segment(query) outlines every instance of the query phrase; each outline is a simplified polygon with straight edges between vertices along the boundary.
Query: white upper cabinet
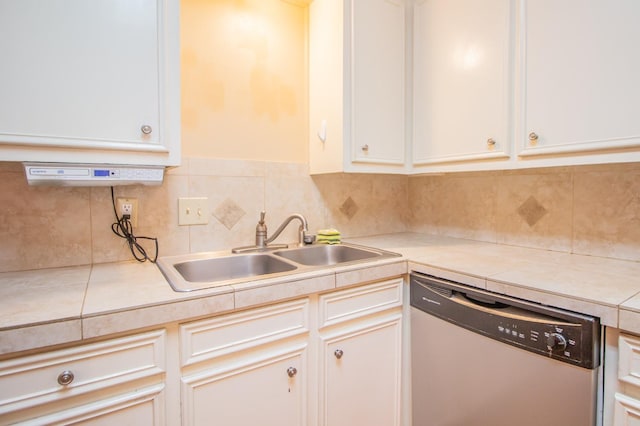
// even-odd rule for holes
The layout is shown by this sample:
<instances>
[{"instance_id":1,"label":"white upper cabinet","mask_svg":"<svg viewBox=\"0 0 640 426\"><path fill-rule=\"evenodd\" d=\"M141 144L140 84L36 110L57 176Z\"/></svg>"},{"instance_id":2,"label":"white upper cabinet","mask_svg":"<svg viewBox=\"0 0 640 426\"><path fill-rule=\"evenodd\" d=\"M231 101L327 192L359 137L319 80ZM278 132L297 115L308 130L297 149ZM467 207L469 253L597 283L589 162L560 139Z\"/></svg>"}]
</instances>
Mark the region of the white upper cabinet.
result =
<instances>
[{"instance_id":1,"label":"white upper cabinet","mask_svg":"<svg viewBox=\"0 0 640 426\"><path fill-rule=\"evenodd\" d=\"M640 75L640 3L636 0L522 0L522 38L521 77L524 83L521 100L522 110L522 126L518 130L516 140L517 152L523 162L539 162L545 164L577 164L581 163L640 160L640 126L639 113L640 85L637 80Z\"/></svg>"},{"instance_id":2,"label":"white upper cabinet","mask_svg":"<svg viewBox=\"0 0 640 426\"><path fill-rule=\"evenodd\" d=\"M316 0L309 5L310 24L309 85L310 170L312 174L346 171L405 173L405 0Z\"/></svg>"},{"instance_id":3,"label":"white upper cabinet","mask_svg":"<svg viewBox=\"0 0 640 426\"><path fill-rule=\"evenodd\" d=\"M0 0L0 99L0 160L19 161L45 161L177 165L180 160L179 41L179 0Z\"/></svg>"},{"instance_id":4,"label":"white upper cabinet","mask_svg":"<svg viewBox=\"0 0 640 426\"><path fill-rule=\"evenodd\" d=\"M443 167L454 169L474 162L476 168L496 168L510 158L511 146L511 116L513 44L511 0L421 0L414 4L413 76L414 88L413 141L413 164L415 169L437 170Z\"/></svg>"},{"instance_id":5,"label":"white upper cabinet","mask_svg":"<svg viewBox=\"0 0 640 426\"><path fill-rule=\"evenodd\" d=\"M472 0L417 0L414 5L413 52L413 172L501 169L640 161L640 123L638 119L640 88L636 78L640 73L640 26L636 24L640 11L640 2L633 0L486 0L480 3Z\"/></svg>"}]
</instances>

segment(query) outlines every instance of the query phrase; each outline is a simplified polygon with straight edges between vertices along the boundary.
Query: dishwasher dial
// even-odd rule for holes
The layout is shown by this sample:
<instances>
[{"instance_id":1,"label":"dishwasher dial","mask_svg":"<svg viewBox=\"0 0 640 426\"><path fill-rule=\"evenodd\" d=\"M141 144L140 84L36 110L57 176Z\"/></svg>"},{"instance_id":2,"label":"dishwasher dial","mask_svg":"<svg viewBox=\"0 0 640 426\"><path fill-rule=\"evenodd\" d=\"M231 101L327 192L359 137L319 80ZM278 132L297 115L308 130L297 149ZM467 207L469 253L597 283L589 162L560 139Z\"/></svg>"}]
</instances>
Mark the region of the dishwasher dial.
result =
<instances>
[{"instance_id":1,"label":"dishwasher dial","mask_svg":"<svg viewBox=\"0 0 640 426\"><path fill-rule=\"evenodd\" d=\"M551 333L547 338L547 349L550 351L558 350L562 350L566 349L567 345L567 341L563 335L558 333Z\"/></svg>"}]
</instances>

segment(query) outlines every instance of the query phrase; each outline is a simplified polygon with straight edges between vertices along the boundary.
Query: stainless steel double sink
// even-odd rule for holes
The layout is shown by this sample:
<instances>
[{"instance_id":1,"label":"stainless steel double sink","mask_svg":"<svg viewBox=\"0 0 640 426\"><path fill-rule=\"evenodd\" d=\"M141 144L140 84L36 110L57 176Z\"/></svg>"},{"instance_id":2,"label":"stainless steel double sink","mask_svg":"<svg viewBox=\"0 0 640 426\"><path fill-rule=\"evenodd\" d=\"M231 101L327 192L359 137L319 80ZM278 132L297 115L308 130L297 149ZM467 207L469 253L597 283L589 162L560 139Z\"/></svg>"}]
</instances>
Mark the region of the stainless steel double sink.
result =
<instances>
[{"instance_id":1,"label":"stainless steel double sink","mask_svg":"<svg viewBox=\"0 0 640 426\"><path fill-rule=\"evenodd\" d=\"M175 291L184 292L245 282L256 279L279 277L310 270L400 256L399 254L373 248L342 243L337 245L318 244L270 251L260 251L244 254L196 253L187 255L158 258L157 265Z\"/></svg>"}]
</instances>

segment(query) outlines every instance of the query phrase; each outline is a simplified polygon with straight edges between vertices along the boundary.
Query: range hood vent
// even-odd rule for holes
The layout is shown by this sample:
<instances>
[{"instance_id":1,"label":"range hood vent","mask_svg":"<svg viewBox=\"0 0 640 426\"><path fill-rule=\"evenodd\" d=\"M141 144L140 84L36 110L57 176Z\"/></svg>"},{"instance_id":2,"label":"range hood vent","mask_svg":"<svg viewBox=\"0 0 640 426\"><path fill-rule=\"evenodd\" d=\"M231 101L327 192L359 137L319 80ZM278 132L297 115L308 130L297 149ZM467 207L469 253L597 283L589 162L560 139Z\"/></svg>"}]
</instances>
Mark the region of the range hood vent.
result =
<instances>
[{"instance_id":1,"label":"range hood vent","mask_svg":"<svg viewBox=\"0 0 640 426\"><path fill-rule=\"evenodd\" d=\"M39 163L23 163L28 185L81 186L108 186L140 184L145 185L162 185L164 174L164 166L143 166L92 164Z\"/></svg>"}]
</instances>

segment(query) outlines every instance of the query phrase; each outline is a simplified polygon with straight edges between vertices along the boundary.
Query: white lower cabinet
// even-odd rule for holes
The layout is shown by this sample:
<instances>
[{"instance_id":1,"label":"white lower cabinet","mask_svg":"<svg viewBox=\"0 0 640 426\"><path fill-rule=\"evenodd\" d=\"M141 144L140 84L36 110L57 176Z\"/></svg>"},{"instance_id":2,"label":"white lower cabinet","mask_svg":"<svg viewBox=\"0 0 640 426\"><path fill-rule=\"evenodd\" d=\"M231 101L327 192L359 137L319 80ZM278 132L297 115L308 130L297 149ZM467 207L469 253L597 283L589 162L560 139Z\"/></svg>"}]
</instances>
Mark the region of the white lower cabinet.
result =
<instances>
[{"instance_id":1,"label":"white lower cabinet","mask_svg":"<svg viewBox=\"0 0 640 426\"><path fill-rule=\"evenodd\" d=\"M321 425L339 426L344 425L391 426L400 424L402 278L369 284L284 303L229 314L184 324L180 328L182 425L219 425L227 426L264 425L284 426Z\"/></svg>"},{"instance_id":2,"label":"white lower cabinet","mask_svg":"<svg viewBox=\"0 0 640 426\"><path fill-rule=\"evenodd\" d=\"M285 426L297 426L306 424L306 396L305 385L307 372L306 351L305 345L294 345L258 354L246 353L237 355L243 359L211 367L202 373L185 376L182 380L183 416L183 425L206 425L217 424L229 426L262 425Z\"/></svg>"},{"instance_id":3,"label":"white lower cabinet","mask_svg":"<svg viewBox=\"0 0 640 426\"><path fill-rule=\"evenodd\" d=\"M290 426L343 425L392 426L400 424L401 346L403 279L397 278L362 285L178 324L166 324L166 328L0 361L0 424L49 425L73 424L92 425L159 425Z\"/></svg>"},{"instance_id":4,"label":"white lower cabinet","mask_svg":"<svg viewBox=\"0 0 640 426\"><path fill-rule=\"evenodd\" d=\"M301 300L222 316L186 324L180 327L182 375L181 381L182 425L213 425L238 426L253 425L298 426L307 424L307 395L309 327L309 299Z\"/></svg>"},{"instance_id":5,"label":"white lower cabinet","mask_svg":"<svg viewBox=\"0 0 640 426\"><path fill-rule=\"evenodd\" d=\"M617 393L615 396L615 409L614 413L616 425L640 425L640 400L626 396L626 395Z\"/></svg>"},{"instance_id":6,"label":"white lower cabinet","mask_svg":"<svg viewBox=\"0 0 640 426\"><path fill-rule=\"evenodd\" d=\"M618 337L618 354L617 377L618 380L614 395L613 420L613 425L640 425L640 337L633 335L624 333L620 333Z\"/></svg>"},{"instance_id":7,"label":"white lower cabinet","mask_svg":"<svg viewBox=\"0 0 640 426\"><path fill-rule=\"evenodd\" d=\"M399 346L401 329L400 316L391 316L378 323L362 324L357 327L344 329L342 333L325 337L321 351L322 369L321 378L322 424L332 426L347 426L359 424L387 426L400 424L400 355Z\"/></svg>"},{"instance_id":8,"label":"white lower cabinet","mask_svg":"<svg viewBox=\"0 0 640 426\"><path fill-rule=\"evenodd\" d=\"M321 426L348 426L352 425L383 426L399 425L401 420L401 330L402 280L398 279L320 296L320 301L319 400L319 417Z\"/></svg>"},{"instance_id":9,"label":"white lower cabinet","mask_svg":"<svg viewBox=\"0 0 640 426\"><path fill-rule=\"evenodd\" d=\"M164 392L165 388L165 330L159 330L106 341L32 355L0 362L0 424L50 425L57 424L84 424L89 425L130 424L163 425L165 408Z\"/></svg>"}]
</instances>

